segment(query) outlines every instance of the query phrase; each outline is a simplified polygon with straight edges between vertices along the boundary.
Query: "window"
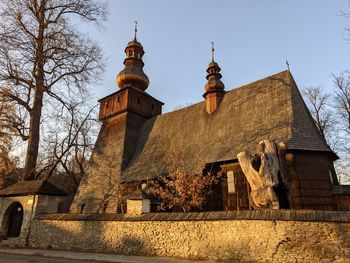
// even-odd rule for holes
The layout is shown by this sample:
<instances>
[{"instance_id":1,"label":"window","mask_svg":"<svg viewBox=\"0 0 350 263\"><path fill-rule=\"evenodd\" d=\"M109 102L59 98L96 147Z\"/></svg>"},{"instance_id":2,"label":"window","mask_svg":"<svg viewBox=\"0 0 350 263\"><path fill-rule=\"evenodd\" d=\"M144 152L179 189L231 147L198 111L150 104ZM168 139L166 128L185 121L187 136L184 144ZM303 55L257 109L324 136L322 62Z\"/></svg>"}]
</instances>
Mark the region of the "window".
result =
<instances>
[{"instance_id":1,"label":"window","mask_svg":"<svg viewBox=\"0 0 350 263\"><path fill-rule=\"evenodd\" d=\"M137 98L137 104L140 104L140 98Z\"/></svg>"},{"instance_id":2,"label":"window","mask_svg":"<svg viewBox=\"0 0 350 263\"><path fill-rule=\"evenodd\" d=\"M120 103L120 97L118 95L117 100L117 102Z\"/></svg>"},{"instance_id":3,"label":"window","mask_svg":"<svg viewBox=\"0 0 350 263\"><path fill-rule=\"evenodd\" d=\"M232 171L228 171L227 174L227 179L228 193L231 194L236 192L235 185L235 181L234 172Z\"/></svg>"}]
</instances>

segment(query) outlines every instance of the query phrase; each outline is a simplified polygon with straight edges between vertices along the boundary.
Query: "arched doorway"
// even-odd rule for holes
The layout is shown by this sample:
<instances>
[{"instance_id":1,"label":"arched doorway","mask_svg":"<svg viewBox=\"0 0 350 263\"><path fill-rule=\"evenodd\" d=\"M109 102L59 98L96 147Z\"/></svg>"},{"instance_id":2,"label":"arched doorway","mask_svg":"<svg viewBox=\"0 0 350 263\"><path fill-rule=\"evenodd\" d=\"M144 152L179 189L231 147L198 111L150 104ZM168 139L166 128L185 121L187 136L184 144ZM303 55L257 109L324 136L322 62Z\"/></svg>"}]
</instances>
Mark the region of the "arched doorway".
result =
<instances>
[{"instance_id":1,"label":"arched doorway","mask_svg":"<svg viewBox=\"0 0 350 263\"><path fill-rule=\"evenodd\" d=\"M4 220L7 221L7 237L19 237L21 230L23 218L23 209L22 205L18 202L17 202L10 205L5 214L5 216Z\"/></svg>"}]
</instances>

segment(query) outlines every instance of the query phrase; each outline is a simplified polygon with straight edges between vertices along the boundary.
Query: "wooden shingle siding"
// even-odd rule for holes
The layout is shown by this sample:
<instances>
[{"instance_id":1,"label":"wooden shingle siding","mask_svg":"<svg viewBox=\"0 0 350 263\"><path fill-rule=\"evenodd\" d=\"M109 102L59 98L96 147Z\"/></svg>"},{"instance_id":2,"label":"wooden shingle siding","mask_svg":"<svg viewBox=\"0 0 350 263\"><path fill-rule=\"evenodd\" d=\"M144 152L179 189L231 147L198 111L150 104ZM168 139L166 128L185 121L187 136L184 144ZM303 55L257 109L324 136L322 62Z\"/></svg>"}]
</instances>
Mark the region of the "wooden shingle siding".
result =
<instances>
[{"instance_id":1,"label":"wooden shingle siding","mask_svg":"<svg viewBox=\"0 0 350 263\"><path fill-rule=\"evenodd\" d=\"M135 147L135 154L129 166L122 170L122 181L135 181L151 179L157 176L166 170L164 157L170 146L175 151L181 151L185 158L185 163L188 173L195 173L206 164L235 159L238 153L244 150L254 152L259 141L265 139L286 143L289 150L320 151L327 152L335 158L335 155L320 136L318 131L302 98L290 72L284 71L266 78L226 92L217 110L211 116L206 112L204 101L178 110L160 115L145 122Z\"/></svg>"},{"instance_id":2,"label":"wooden shingle siding","mask_svg":"<svg viewBox=\"0 0 350 263\"><path fill-rule=\"evenodd\" d=\"M299 191L299 198L301 199L302 207L296 207L299 208L324 209L329 209L331 210L336 209L336 202L335 198L332 193L332 184L330 176L330 171L332 167L332 161L327 154L319 152L300 152L295 154L295 164L297 171L298 175Z\"/></svg>"}]
</instances>

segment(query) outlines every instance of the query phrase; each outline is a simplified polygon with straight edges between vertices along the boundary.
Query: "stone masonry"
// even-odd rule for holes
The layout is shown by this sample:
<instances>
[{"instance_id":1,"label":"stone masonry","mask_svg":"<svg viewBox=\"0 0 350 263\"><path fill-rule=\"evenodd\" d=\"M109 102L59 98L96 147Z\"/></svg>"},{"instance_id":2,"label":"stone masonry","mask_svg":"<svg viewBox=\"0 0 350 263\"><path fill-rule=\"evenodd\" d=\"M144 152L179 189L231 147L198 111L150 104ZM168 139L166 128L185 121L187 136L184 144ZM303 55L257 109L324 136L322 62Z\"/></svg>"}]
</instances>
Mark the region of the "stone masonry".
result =
<instances>
[{"instance_id":1,"label":"stone masonry","mask_svg":"<svg viewBox=\"0 0 350 263\"><path fill-rule=\"evenodd\" d=\"M250 220L235 219L225 220L217 220L199 219L204 216L208 218L216 214L191 213L186 215L172 214L170 218L196 218L196 220L170 220L167 214L152 215L157 220L140 221L137 217L121 218L117 220L90 220L87 215L84 220L68 219L62 220L62 215L58 216L61 220L49 220L44 217L37 219L33 222L29 245L34 248L49 248L63 250L88 251L94 251L125 254L166 256L184 258L222 260L229 260L242 262L350 262L350 222L318 222L314 221ZM319 216L314 212L315 217Z\"/></svg>"}]
</instances>

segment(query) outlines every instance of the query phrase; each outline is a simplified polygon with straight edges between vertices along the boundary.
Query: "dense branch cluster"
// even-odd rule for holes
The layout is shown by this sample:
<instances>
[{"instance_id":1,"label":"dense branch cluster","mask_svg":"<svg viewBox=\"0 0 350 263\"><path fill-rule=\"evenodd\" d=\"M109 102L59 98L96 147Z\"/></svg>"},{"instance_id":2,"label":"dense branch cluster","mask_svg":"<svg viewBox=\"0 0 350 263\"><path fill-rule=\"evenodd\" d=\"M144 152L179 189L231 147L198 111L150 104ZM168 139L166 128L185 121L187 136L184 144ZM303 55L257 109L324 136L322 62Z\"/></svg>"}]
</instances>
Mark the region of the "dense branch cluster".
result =
<instances>
[{"instance_id":1,"label":"dense branch cluster","mask_svg":"<svg viewBox=\"0 0 350 263\"><path fill-rule=\"evenodd\" d=\"M13 172L16 167L17 163L17 158L10 155L10 151L12 150L13 146L13 135L14 129L11 124L11 120L15 119L15 113L13 105L9 103L2 101L0 95L0 187L4 185L7 177L12 172Z\"/></svg>"},{"instance_id":2,"label":"dense branch cluster","mask_svg":"<svg viewBox=\"0 0 350 263\"><path fill-rule=\"evenodd\" d=\"M309 87L304 90L304 94L311 113L317 127L329 146L339 155L340 159L336 164L338 176L341 180L349 180L350 171L349 167L350 167L349 159L350 155L350 72L346 71L339 74L332 74L333 81L334 85L332 93L326 93L319 87Z\"/></svg>"},{"instance_id":3,"label":"dense branch cluster","mask_svg":"<svg viewBox=\"0 0 350 263\"><path fill-rule=\"evenodd\" d=\"M321 134L325 139L328 135L329 129L331 129L332 123L332 112L327 107L330 102L330 93L323 93L320 86L315 86L313 87L309 87L305 89L304 94L308 101L307 101L309 105L310 111L314 119L315 123Z\"/></svg>"},{"instance_id":4,"label":"dense branch cluster","mask_svg":"<svg viewBox=\"0 0 350 263\"><path fill-rule=\"evenodd\" d=\"M42 137L42 145L37 166L37 177L42 178L49 179L53 176L57 176L61 172L69 176L73 181L75 188L79 185L80 180L84 173L88 160L93 148L93 145L96 134L96 130L99 126L93 116L96 115L96 107L90 108L85 107L79 103L71 105L67 105L55 112L52 108L50 114L51 119L47 122L46 129Z\"/></svg>"},{"instance_id":5,"label":"dense branch cluster","mask_svg":"<svg viewBox=\"0 0 350 263\"><path fill-rule=\"evenodd\" d=\"M36 166L40 142L40 130L43 130L47 120L43 119L43 112L48 112L47 106L52 104L59 105L65 108L64 112L68 117L77 111L77 107L71 105L78 105L86 101L89 96L88 86L99 82L103 66L102 53L97 43L75 29L74 19L79 18L86 22L91 22L99 26L106 17L106 6L98 1L90 0L6 0L0 4L0 92L4 99L15 107L15 117L8 121L18 136L28 143L25 165L25 178L34 178L37 172Z\"/></svg>"},{"instance_id":6,"label":"dense branch cluster","mask_svg":"<svg viewBox=\"0 0 350 263\"><path fill-rule=\"evenodd\" d=\"M86 20L98 23L102 12L101 7L89 1L70 0L62 1L44 0L46 1L13 0L5 3L1 13L2 21L0 28L0 74L1 80L8 88L4 91L9 100L14 100L29 112L33 110L34 97L33 96L41 76L43 83L41 88L56 99L63 102L65 97L69 96L74 89L79 88L79 93L84 93L87 84L94 82L98 76L96 70L101 71L101 51L97 44L78 32L73 28L67 15L74 14L79 16ZM59 94L55 93L59 90Z\"/></svg>"},{"instance_id":7,"label":"dense branch cluster","mask_svg":"<svg viewBox=\"0 0 350 263\"><path fill-rule=\"evenodd\" d=\"M170 151L166 153L167 175L162 175L150 184L148 188L148 193L153 196L158 200L158 209L163 210L179 209L184 212L188 212L194 209L201 209L206 204L207 198L212 192L212 187L218 182L221 175L219 172L208 171L204 171L201 173L192 174L187 172L185 168L184 158L180 152Z\"/></svg>"},{"instance_id":8,"label":"dense branch cluster","mask_svg":"<svg viewBox=\"0 0 350 263\"><path fill-rule=\"evenodd\" d=\"M347 6L348 6L348 10L346 11L342 11L341 14L343 16L346 18L350 18L350 1L348 1ZM350 31L350 27L349 26L345 28L346 31Z\"/></svg>"}]
</instances>

